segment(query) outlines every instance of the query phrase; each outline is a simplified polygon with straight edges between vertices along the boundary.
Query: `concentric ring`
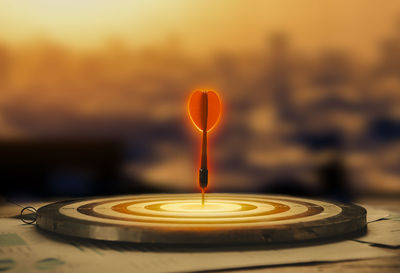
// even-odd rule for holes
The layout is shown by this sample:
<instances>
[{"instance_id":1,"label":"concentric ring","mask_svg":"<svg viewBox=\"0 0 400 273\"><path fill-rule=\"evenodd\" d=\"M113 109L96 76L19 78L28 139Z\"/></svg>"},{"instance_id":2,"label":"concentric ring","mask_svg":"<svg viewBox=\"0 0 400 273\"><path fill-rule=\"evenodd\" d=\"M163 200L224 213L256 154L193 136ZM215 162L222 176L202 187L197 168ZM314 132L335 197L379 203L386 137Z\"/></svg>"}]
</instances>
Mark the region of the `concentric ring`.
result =
<instances>
[{"instance_id":1,"label":"concentric ring","mask_svg":"<svg viewBox=\"0 0 400 273\"><path fill-rule=\"evenodd\" d=\"M315 200L283 196L250 195L234 194L207 194L205 206L201 205L200 196L196 194L163 194L161 195L141 195L105 198L57 203L41 208L38 213L38 223L39 227L64 234L107 240L117 240L138 242L180 243L231 242L244 241L251 242L270 241L275 242L328 237L337 233L341 234L351 232L365 226L365 211L359 206L338 204ZM359 213L351 213L352 217L346 216L349 212L355 211Z\"/></svg>"},{"instance_id":2,"label":"concentric ring","mask_svg":"<svg viewBox=\"0 0 400 273\"><path fill-rule=\"evenodd\" d=\"M221 195L215 198L212 197L207 199L206 204L203 210L196 207L182 211L165 210L165 208L172 207L179 207L179 204L190 205L194 203L194 200L198 200L198 205L201 206L198 195L173 195L166 197L148 198L132 201L129 199L116 199L96 200L96 202L89 203L85 202L73 204L78 206L79 217L84 220L95 220L91 217L106 219L105 222L117 224L128 224L132 222L146 224L151 224L155 223L159 225L166 224L204 224L208 225L213 224L215 227L219 225L228 225L248 223L269 222L273 222L301 218L314 219L317 217L309 218L320 213L325 209L332 216L340 213L341 209L336 206L323 203L319 204L312 203L296 200L275 199L271 198L268 200L248 196L232 198L232 197L227 198ZM60 209L61 213L71 217L77 216L74 211L69 210L70 206ZM225 209L210 210L208 205L217 203Z\"/></svg>"}]
</instances>

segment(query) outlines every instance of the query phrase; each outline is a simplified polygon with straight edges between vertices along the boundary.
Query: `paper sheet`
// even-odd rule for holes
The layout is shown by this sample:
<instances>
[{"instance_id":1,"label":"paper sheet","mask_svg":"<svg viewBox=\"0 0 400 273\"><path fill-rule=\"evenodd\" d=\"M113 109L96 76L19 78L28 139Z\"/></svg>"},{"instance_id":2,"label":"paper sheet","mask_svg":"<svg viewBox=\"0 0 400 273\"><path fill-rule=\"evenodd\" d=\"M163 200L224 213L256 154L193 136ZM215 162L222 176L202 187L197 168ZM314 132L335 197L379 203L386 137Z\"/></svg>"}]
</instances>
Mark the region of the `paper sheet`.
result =
<instances>
[{"instance_id":1,"label":"paper sheet","mask_svg":"<svg viewBox=\"0 0 400 273\"><path fill-rule=\"evenodd\" d=\"M346 241L337 243L303 247L282 249L255 250L216 251L212 249L203 249L199 252L194 249L186 250L147 248L113 244L111 245L102 242L88 243L84 241L69 241L53 239L39 232L34 225L23 225L19 220L2 218L0 222L0 271L11 272L40 272L44 270L60 272L120 272L184 272L273 265L323 261L336 261L354 259L361 259L391 256L393 254L367 244L351 241Z\"/></svg>"},{"instance_id":2,"label":"paper sheet","mask_svg":"<svg viewBox=\"0 0 400 273\"><path fill-rule=\"evenodd\" d=\"M368 224L368 231L366 235L360 238L357 238L357 241L370 243L373 244L385 245L386 246L396 247L400 246L400 221L396 220L382 220L374 222Z\"/></svg>"},{"instance_id":3,"label":"paper sheet","mask_svg":"<svg viewBox=\"0 0 400 273\"><path fill-rule=\"evenodd\" d=\"M392 247L400 247L400 214L396 212L376 208L371 206L365 205L360 205L367 209L367 214L368 230L366 235L359 238L358 237L356 241L367 243L387 246Z\"/></svg>"},{"instance_id":4,"label":"paper sheet","mask_svg":"<svg viewBox=\"0 0 400 273\"><path fill-rule=\"evenodd\" d=\"M391 213L392 212L387 210L376 208L372 206L361 204L357 204L363 207L367 210L367 223L370 223L379 220L384 219L390 215Z\"/></svg>"}]
</instances>

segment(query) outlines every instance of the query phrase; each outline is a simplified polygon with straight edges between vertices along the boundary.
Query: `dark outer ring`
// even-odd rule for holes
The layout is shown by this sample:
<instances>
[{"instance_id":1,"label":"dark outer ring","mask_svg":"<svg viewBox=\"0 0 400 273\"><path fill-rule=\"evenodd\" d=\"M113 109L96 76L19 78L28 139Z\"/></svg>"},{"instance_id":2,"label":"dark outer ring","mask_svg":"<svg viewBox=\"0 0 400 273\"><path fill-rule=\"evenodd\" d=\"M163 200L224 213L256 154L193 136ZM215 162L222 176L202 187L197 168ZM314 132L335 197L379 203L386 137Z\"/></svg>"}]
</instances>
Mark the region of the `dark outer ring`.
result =
<instances>
[{"instance_id":1,"label":"dark outer ring","mask_svg":"<svg viewBox=\"0 0 400 273\"><path fill-rule=\"evenodd\" d=\"M183 245L192 244L214 245L229 244L252 244L277 243L327 239L332 238L342 238L347 235L366 228L366 210L359 206L352 204L331 203L341 208L342 212L338 215L318 220L288 224L282 224L253 227L249 224L246 228L231 226L220 228L207 227L202 228L197 226L193 228L173 225L162 228L112 224L103 223L72 218L59 213L59 208L73 203L88 200L83 199L58 202L42 207L38 210L37 227L41 229L63 235L102 240L160 244L179 244ZM270 196L254 195L254 198L285 199L285 196ZM146 198L146 194L127 198ZM236 196L240 198L241 194Z\"/></svg>"}]
</instances>

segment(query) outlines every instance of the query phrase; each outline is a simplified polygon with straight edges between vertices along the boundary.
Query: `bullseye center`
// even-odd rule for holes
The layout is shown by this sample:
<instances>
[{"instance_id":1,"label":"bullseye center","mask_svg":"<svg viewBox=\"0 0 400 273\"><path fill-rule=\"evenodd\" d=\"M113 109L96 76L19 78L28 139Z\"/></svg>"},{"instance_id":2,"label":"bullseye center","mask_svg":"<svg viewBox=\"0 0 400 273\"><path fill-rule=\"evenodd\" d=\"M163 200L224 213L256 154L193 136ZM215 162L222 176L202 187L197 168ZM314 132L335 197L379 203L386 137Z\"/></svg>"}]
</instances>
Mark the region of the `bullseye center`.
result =
<instances>
[{"instance_id":1,"label":"bullseye center","mask_svg":"<svg viewBox=\"0 0 400 273\"><path fill-rule=\"evenodd\" d=\"M199 202L184 202L180 203L171 203L165 204L160 206L161 209L165 211L176 212L188 212L192 213L215 212L227 212L238 211L242 209L242 206L238 204L230 203L208 202L206 202L203 207Z\"/></svg>"}]
</instances>

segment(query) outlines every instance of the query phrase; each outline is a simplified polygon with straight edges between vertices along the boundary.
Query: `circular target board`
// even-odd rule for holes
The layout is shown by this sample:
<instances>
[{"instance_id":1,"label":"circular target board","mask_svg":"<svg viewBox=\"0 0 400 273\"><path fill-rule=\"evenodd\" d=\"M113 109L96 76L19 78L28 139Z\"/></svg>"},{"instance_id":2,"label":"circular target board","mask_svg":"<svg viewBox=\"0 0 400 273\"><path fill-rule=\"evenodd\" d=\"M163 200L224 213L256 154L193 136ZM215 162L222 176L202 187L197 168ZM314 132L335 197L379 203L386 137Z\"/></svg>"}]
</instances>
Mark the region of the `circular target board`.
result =
<instances>
[{"instance_id":1,"label":"circular target board","mask_svg":"<svg viewBox=\"0 0 400 273\"><path fill-rule=\"evenodd\" d=\"M290 242L338 237L364 229L366 225L366 212L364 208L351 204L337 204L321 201L283 196L256 195L244 194L207 194L204 207L198 194L156 194L154 195L138 195L58 202L43 207L38 210L37 224L42 229L65 235L104 240L143 243L182 244L244 244Z\"/></svg>"}]
</instances>

